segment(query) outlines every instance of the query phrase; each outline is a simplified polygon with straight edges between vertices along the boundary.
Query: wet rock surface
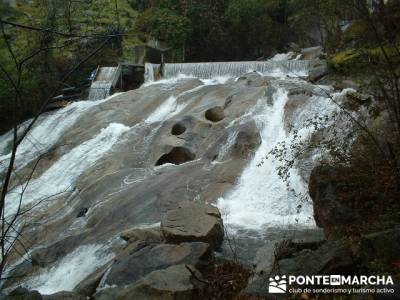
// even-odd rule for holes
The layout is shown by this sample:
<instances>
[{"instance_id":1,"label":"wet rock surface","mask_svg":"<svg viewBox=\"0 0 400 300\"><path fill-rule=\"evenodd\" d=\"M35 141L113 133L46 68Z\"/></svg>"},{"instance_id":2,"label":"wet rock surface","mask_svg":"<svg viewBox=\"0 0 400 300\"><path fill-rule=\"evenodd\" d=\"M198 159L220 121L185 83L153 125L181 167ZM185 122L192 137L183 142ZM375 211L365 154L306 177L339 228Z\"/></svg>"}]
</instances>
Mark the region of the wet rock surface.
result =
<instances>
[{"instance_id":1,"label":"wet rock surface","mask_svg":"<svg viewBox=\"0 0 400 300\"><path fill-rule=\"evenodd\" d=\"M246 261L254 273L250 278L247 286L242 292L243 295L254 297L260 297L263 299L275 299L268 292L269 277L274 275L274 273L279 266L281 259L293 256L300 251L305 250L313 251L318 249L326 240L322 229L299 229L293 228L289 229L275 228L270 228L264 236L258 237L258 245L247 245L247 248L256 249L255 252L248 253L246 257L242 257L241 260ZM240 246L241 240L236 242Z\"/></svg>"},{"instance_id":2,"label":"wet rock surface","mask_svg":"<svg viewBox=\"0 0 400 300\"><path fill-rule=\"evenodd\" d=\"M165 240L169 243L174 243L178 244L183 242L200 241L210 244L214 249L218 249L220 247L223 240L224 234L223 224L219 210L213 206L195 202L181 202L177 208L168 212L161 220L161 230Z\"/></svg>"},{"instance_id":3,"label":"wet rock surface","mask_svg":"<svg viewBox=\"0 0 400 300\"><path fill-rule=\"evenodd\" d=\"M301 59L310 60L323 58L323 50L322 46L316 46L314 47L304 48L300 50L302 57L301 55Z\"/></svg>"},{"instance_id":4,"label":"wet rock surface","mask_svg":"<svg viewBox=\"0 0 400 300\"><path fill-rule=\"evenodd\" d=\"M326 61L322 60L314 60L313 62L312 60L310 71L308 77L311 82L314 82L322 78L323 76L328 74L329 72L329 67Z\"/></svg>"},{"instance_id":5,"label":"wet rock surface","mask_svg":"<svg viewBox=\"0 0 400 300\"><path fill-rule=\"evenodd\" d=\"M201 266L201 264L206 262L210 254L210 245L203 243L198 242L194 243L182 243L179 245L164 244L153 246L147 246L139 250L131 252L128 247L119 257L117 257L106 277L105 284L111 285L122 285L134 282L140 278L153 271L161 269L178 264L189 264L195 266Z\"/></svg>"},{"instance_id":6,"label":"wet rock surface","mask_svg":"<svg viewBox=\"0 0 400 300\"><path fill-rule=\"evenodd\" d=\"M58 292L58 293L50 295L43 295L43 300L85 300L86 298L86 297L77 293L71 292Z\"/></svg>"},{"instance_id":7,"label":"wet rock surface","mask_svg":"<svg viewBox=\"0 0 400 300\"><path fill-rule=\"evenodd\" d=\"M41 294L39 292L35 291L30 291L27 289L19 287L12 291L7 295L0 295L0 299L9 300L42 300L43 298Z\"/></svg>"},{"instance_id":8,"label":"wet rock surface","mask_svg":"<svg viewBox=\"0 0 400 300\"><path fill-rule=\"evenodd\" d=\"M154 300L183 299L195 299L199 292L199 291L203 289L204 284L198 280L202 278L202 277L200 272L194 267L189 265L179 264L181 265L172 266L162 270L153 271L138 281L134 284L123 286L120 288L111 288L98 292L95 296L95 300L132 299Z\"/></svg>"}]
</instances>

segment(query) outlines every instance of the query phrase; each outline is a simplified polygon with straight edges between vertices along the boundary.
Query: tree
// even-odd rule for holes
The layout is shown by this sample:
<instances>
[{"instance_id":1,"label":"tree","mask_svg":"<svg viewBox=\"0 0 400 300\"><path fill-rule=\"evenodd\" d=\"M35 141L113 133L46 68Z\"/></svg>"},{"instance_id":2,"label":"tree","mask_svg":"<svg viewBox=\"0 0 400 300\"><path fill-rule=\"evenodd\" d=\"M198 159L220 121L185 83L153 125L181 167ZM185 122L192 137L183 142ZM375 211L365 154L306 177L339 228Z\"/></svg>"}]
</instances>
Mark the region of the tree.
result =
<instances>
[{"instance_id":1,"label":"tree","mask_svg":"<svg viewBox=\"0 0 400 300\"><path fill-rule=\"evenodd\" d=\"M191 32L191 22L187 17L180 16L173 11L165 8L155 8L155 7L146 10L140 14L136 22L136 29L139 33L142 39L145 40L154 39L165 42L173 48L179 48L183 46Z\"/></svg>"},{"instance_id":2,"label":"tree","mask_svg":"<svg viewBox=\"0 0 400 300\"><path fill-rule=\"evenodd\" d=\"M273 22L271 18L268 14L266 2L263 0L252 0L248 1L240 0L232 0L225 13L229 27L230 34L232 35L234 40L241 41L235 45L236 52L238 57L243 57L248 56L252 57L261 55L263 51L271 42L270 40Z\"/></svg>"},{"instance_id":3,"label":"tree","mask_svg":"<svg viewBox=\"0 0 400 300\"><path fill-rule=\"evenodd\" d=\"M0 87L4 88L1 103L6 103L6 112L10 114L7 121L12 129L12 139L10 155L0 163L5 171L1 178L0 201L0 280L4 278L4 271L8 264L11 256L16 253L23 257L28 250L21 237L26 226L24 217L27 212L23 207L24 193L35 171L37 165L41 157L32 163L31 170L22 176L15 168L18 149L50 102L72 76L79 72L87 62L94 57L104 48L119 44L121 38L124 34L119 32L119 23L107 28L103 27L98 31L82 33L74 30L75 24L70 17L61 20L57 17L65 12L65 7L54 5L59 2L40 2L38 7L43 8L43 19L36 20L40 24L24 23L19 23L17 19L19 12L10 9L8 14L1 14L0 27ZM62 70L54 71L57 59L70 59L71 50L80 49L80 55L73 58L70 64ZM6 195L18 192L15 205L17 211L6 211L10 200ZM37 91L45 87L40 99L35 106L31 107L32 91ZM26 122L25 127L19 124L26 116L27 109L32 114L32 118ZM12 184L17 182L21 190L14 190ZM38 3L34 0L33 7ZM1 114L5 114L2 109Z\"/></svg>"}]
</instances>

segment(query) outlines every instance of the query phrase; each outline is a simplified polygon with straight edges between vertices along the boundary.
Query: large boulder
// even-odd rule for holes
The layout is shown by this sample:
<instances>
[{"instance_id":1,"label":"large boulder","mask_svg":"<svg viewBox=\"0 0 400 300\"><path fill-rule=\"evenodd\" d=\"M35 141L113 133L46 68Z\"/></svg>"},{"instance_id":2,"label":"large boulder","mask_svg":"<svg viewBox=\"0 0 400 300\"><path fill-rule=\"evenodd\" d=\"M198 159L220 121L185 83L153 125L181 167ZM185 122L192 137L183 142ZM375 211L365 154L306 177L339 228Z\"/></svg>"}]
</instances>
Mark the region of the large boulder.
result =
<instances>
[{"instance_id":1,"label":"large boulder","mask_svg":"<svg viewBox=\"0 0 400 300\"><path fill-rule=\"evenodd\" d=\"M109 268L112 261L104 266L98 269L89 275L76 286L73 290L75 292L79 294L84 295L88 297L92 296L95 292L101 281L101 280Z\"/></svg>"},{"instance_id":2,"label":"large boulder","mask_svg":"<svg viewBox=\"0 0 400 300\"><path fill-rule=\"evenodd\" d=\"M340 202L337 196L339 170L332 166L317 166L312 170L309 183L309 189L310 195L313 201L314 214L314 218L318 226L324 228L325 233L329 235L335 232L337 228L339 228L355 222L359 217L356 211L344 203Z\"/></svg>"},{"instance_id":3,"label":"large boulder","mask_svg":"<svg viewBox=\"0 0 400 300\"><path fill-rule=\"evenodd\" d=\"M321 242L315 241L303 243L290 242L284 241L281 245L276 248L274 253L275 259L272 265L273 269L268 273L258 273L251 279L247 287L241 294L248 297L259 297L263 299L287 299L271 297L268 291L268 284L270 276L279 275L300 275L304 276L323 275L351 275L354 271L354 262L352 254L350 250L345 244L340 241L327 241L315 249L312 249ZM308 244L307 248L293 253L293 245L301 247L305 246ZM288 249L283 249L282 246L288 246Z\"/></svg>"},{"instance_id":4,"label":"large boulder","mask_svg":"<svg viewBox=\"0 0 400 300\"><path fill-rule=\"evenodd\" d=\"M261 138L259 130L254 122L247 122L241 127L236 137L233 147L233 155L240 157L245 158L261 144Z\"/></svg>"},{"instance_id":5,"label":"large boulder","mask_svg":"<svg viewBox=\"0 0 400 300\"><path fill-rule=\"evenodd\" d=\"M254 297L261 297L263 300L268 294L268 287L267 283L269 279L270 274L273 273L276 262L283 258L287 258L304 249L316 250L325 240L322 229L306 229L301 231L297 231L293 237L288 239L281 238L275 239L277 240L272 239L265 245L257 250L253 263L255 273L249 280L249 282L246 288L241 294ZM285 237L285 234L280 235Z\"/></svg>"},{"instance_id":6,"label":"large boulder","mask_svg":"<svg viewBox=\"0 0 400 300\"><path fill-rule=\"evenodd\" d=\"M210 205L197 202L187 201L180 203L177 209L172 210L163 216L161 223L161 227L162 233L168 243L177 243L199 241L210 244L214 249L218 249L222 244L224 233L223 222L218 208Z\"/></svg>"},{"instance_id":7,"label":"large boulder","mask_svg":"<svg viewBox=\"0 0 400 300\"><path fill-rule=\"evenodd\" d=\"M314 47L304 48L300 50L301 54L301 59L306 60L311 60L318 59L323 57L323 50L322 46L316 46Z\"/></svg>"},{"instance_id":8,"label":"large boulder","mask_svg":"<svg viewBox=\"0 0 400 300\"><path fill-rule=\"evenodd\" d=\"M42 300L43 298L41 294L37 291L31 291L25 288L19 287L18 287L7 295L1 295L0 298L2 300Z\"/></svg>"},{"instance_id":9,"label":"large boulder","mask_svg":"<svg viewBox=\"0 0 400 300\"><path fill-rule=\"evenodd\" d=\"M329 73L329 67L326 61L324 60L314 60L310 62L310 65L308 79L312 82L314 82L321 78Z\"/></svg>"},{"instance_id":10,"label":"large boulder","mask_svg":"<svg viewBox=\"0 0 400 300\"><path fill-rule=\"evenodd\" d=\"M354 270L354 263L352 253L348 247L342 241L327 241L315 250L309 249L305 249L293 254L292 257L284 258L276 262L274 273L279 271L281 274L304 275L326 275L333 274L346 275L351 274Z\"/></svg>"},{"instance_id":11,"label":"large boulder","mask_svg":"<svg viewBox=\"0 0 400 300\"><path fill-rule=\"evenodd\" d=\"M95 300L117 300L130 299L153 300L166 300L195 299L196 296L203 287L203 285L198 279L202 280L199 271L194 267L189 265L179 264L180 265L171 266L165 269L154 271L139 280L135 284L127 285L122 287L105 289L95 295Z\"/></svg>"},{"instance_id":12,"label":"large boulder","mask_svg":"<svg viewBox=\"0 0 400 300\"><path fill-rule=\"evenodd\" d=\"M166 244L154 245L150 245L137 250L129 251L129 247L121 254L116 259L105 278L105 284L110 285L124 285L133 283L144 276L154 271L166 268L173 265L182 264L189 264L199 268L206 263L210 255L210 247L208 244L200 242L196 242L192 243L183 243L179 245Z\"/></svg>"},{"instance_id":13,"label":"large boulder","mask_svg":"<svg viewBox=\"0 0 400 300\"><path fill-rule=\"evenodd\" d=\"M399 248L400 250L400 227L398 224L396 227L382 231L375 232L364 235L361 237L359 242L356 246L354 250L356 255L361 258L364 262L368 263L379 260L386 264L392 265L393 264L400 259Z\"/></svg>"},{"instance_id":14,"label":"large boulder","mask_svg":"<svg viewBox=\"0 0 400 300\"><path fill-rule=\"evenodd\" d=\"M85 296L72 292L71 292L64 291L49 295L43 295L43 300L85 300L86 298Z\"/></svg>"},{"instance_id":15,"label":"large boulder","mask_svg":"<svg viewBox=\"0 0 400 300\"><path fill-rule=\"evenodd\" d=\"M159 228L134 228L123 231L119 236L126 242L119 247L115 249L117 253L121 253L121 255L125 255L128 253L133 253L147 246L152 245L156 245L161 244L163 240ZM89 275L74 288L74 291L80 294L87 296L92 296L95 292L100 283L102 278L106 274L113 262L111 262L98 269Z\"/></svg>"},{"instance_id":16,"label":"large boulder","mask_svg":"<svg viewBox=\"0 0 400 300\"><path fill-rule=\"evenodd\" d=\"M120 236L123 240L127 241L130 244L139 242L147 245L152 244L157 244L162 242L162 236L159 228L146 228L142 229L138 228L132 228L134 229L127 230L121 233Z\"/></svg>"}]
</instances>

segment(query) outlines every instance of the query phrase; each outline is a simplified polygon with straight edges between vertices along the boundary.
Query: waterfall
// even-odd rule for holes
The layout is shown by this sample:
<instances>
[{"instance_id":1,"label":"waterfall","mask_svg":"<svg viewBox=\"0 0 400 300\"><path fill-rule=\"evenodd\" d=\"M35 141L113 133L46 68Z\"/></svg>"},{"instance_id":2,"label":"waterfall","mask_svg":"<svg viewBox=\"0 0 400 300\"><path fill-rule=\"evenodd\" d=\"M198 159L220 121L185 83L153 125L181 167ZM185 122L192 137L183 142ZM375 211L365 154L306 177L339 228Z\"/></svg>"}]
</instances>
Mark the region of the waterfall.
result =
<instances>
[{"instance_id":1,"label":"waterfall","mask_svg":"<svg viewBox=\"0 0 400 300\"><path fill-rule=\"evenodd\" d=\"M179 113L185 106L181 103L180 105L176 102L177 98L173 96L170 96L167 100L160 105L152 114L148 116L145 122L151 124L151 123L160 122L164 121L167 118L171 118L175 115Z\"/></svg>"},{"instance_id":2,"label":"waterfall","mask_svg":"<svg viewBox=\"0 0 400 300\"><path fill-rule=\"evenodd\" d=\"M43 294L52 294L61 290L72 291L80 281L100 267L113 259L114 255L105 249L104 245L97 244L80 246L71 253L67 255L59 262L55 266L47 268L41 272L41 274L31 279L23 284L26 288L37 290Z\"/></svg>"},{"instance_id":3,"label":"waterfall","mask_svg":"<svg viewBox=\"0 0 400 300\"><path fill-rule=\"evenodd\" d=\"M118 67L103 67L101 68L100 68L95 78L90 87L88 99L91 100L98 100L103 99L109 96L114 82L117 75L117 71Z\"/></svg>"},{"instance_id":4,"label":"waterfall","mask_svg":"<svg viewBox=\"0 0 400 300\"><path fill-rule=\"evenodd\" d=\"M15 164L18 170L22 168L42 154L44 154L54 146L57 142L77 121L87 110L108 100L115 96L115 95L99 101L81 101L75 102L58 111L41 116L33 128L28 134L18 148L16 161ZM3 152L4 154L0 156L0 174L4 171L11 156L9 146L12 142L12 134L10 132L0 137L0 154ZM29 120L21 125L19 134L23 133L23 129L32 121Z\"/></svg>"},{"instance_id":5,"label":"waterfall","mask_svg":"<svg viewBox=\"0 0 400 300\"><path fill-rule=\"evenodd\" d=\"M284 122L285 106L288 100L288 91L279 86L273 96L273 102L271 106L266 99L259 99L260 112L252 111L253 117L260 130L262 141L254 156L242 173L233 190L223 197L219 198L217 204L225 216L225 223L230 225L233 230L240 229L254 230L258 231L267 226L288 226L292 225L303 226L314 226L312 202L309 196L307 184L300 175L297 167L291 168L289 178L286 183L279 176L276 168L282 164L276 157L267 154L279 143L285 142L287 149L291 148L292 144L307 140L316 129L304 126L305 121L315 116L331 115L339 108L326 96L312 96L301 112L293 117L292 122L293 128L297 130L298 137L294 140L292 134L286 132ZM308 162L313 163L323 154L319 153ZM337 101L343 94L339 93L331 95ZM331 125L327 122L326 126Z\"/></svg>"},{"instance_id":6,"label":"waterfall","mask_svg":"<svg viewBox=\"0 0 400 300\"><path fill-rule=\"evenodd\" d=\"M229 62L195 63L168 63L164 65L163 74L163 79L169 79L182 75L194 77L202 79L209 79L217 77L238 77L247 73L255 71L264 75L275 76L282 76L299 77L308 75L309 62L301 60L270 60L268 61ZM154 74L160 67L160 65L154 64L146 64L145 73L146 82L155 80Z\"/></svg>"},{"instance_id":7,"label":"waterfall","mask_svg":"<svg viewBox=\"0 0 400 300\"><path fill-rule=\"evenodd\" d=\"M31 209L28 217L42 214L48 206L57 211L45 228L60 234L60 241L67 236L82 238L87 243L103 243L119 237L123 226L135 226L136 220L150 223L158 221L160 206L168 208L181 198L214 202L221 210L225 224L237 230L238 235L254 230L260 233L268 226L280 228L285 225L314 226L311 201L301 202L298 195L305 195L309 200L307 184L296 165L290 173L289 188L279 176L276 169L281 164L274 156L266 157L269 151L284 140L289 148L295 142L286 128L288 124L298 130L299 139L308 139L315 129L304 127L305 120L316 114L328 114L333 110L328 98L312 90L314 86L301 78L308 75L309 61L289 60L282 54L272 60L266 61L165 64L162 79L158 80L160 64L145 64L146 83L136 91L131 91L98 109L88 109L113 97L95 101L76 102L56 112L45 115L40 119L18 149L16 167L18 171L40 156L66 142L72 142L68 152L63 148L40 170L40 174L32 179L24 192L22 209ZM113 244L83 244L64 255L23 279L22 285L46 294L73 289L89 274L112 259ZM176 146L189 148L196 153L196 162L185 166L170 164L166 169L155 166L156 159ZM100 99L109 94L118 73L117 67L100 68L89 94L89 99ZM6 199L7 217L12 216L18 208L20 196L26 182L22 181L12 188ZM224 108L224 119L215 123L207 120L205 112L215 106ZM9 159L9 146L12 136L8 134L0 138L0 162ZM172 129L177 123L185 125L185 132L181 135L174 135ZM74 211L84 206L89 209L85 217L78 220ZM253 71L269 77L247 76L246 81L234 79ZM70 129L81 139L83 131L86 138L78 141L70 134L63 139L64 133ZM104 213L114 217L97 223ZM60 213L71 223L61 222ZM140 212L140 218L130 214L136 210ZM256 140L247 146L247 137ZM306 157L307 163L313 164L313 158ZM262 143L256 147L259 133ZM84 126L77 127L84 116ZM80 206L69 205L72 200ZM45 240L51 247L55 242ZM139 210L135 200L140 201ZM92 241L101 235L101 240ZM163 190L158 191L158 183ZM333 89L328 94L333 95Z\"/></svg>"},{"instance_id":8,"label":"waterfall","mask_svg":"<svg viewBox=\"0 0 400 300\"><path fill-rule=\"evenodd\" d=\"M144 81L146 82L150 82L155 81L155 69L157 69L159 65L152 64L150 63L146 63L145 66L145 70Z\"/></svg>"},{"instance_id":9,"label":"waterfall","mask_svg":"<svg viewBox=\"0 0 400 300\"><path fill-rule=\"evenodd\" d=\"M299 216L296 208L298 204L286 187L284 182L280 179L275 170L277 163L272 159L267 159L261 166L260 164L263 160L268 152L280 141L284 140L286 136L283 124L284 110L287 99L287 92L283 89L279 89L273 96L273 106L268 105L266 100L260 99L261 112L254 116L257 124L261 131L262 142L251 161L245 169L240 177L236 186L227 196L218 200L218 204L229 223L236 227L259 230L265 224L273 225L282 224L293 224L296 220L305 224L312 215L312 209L309 207L305 207ZM293 172L292 181L304 192L299 176Z\"/></svg>"},{"instance_id":10,"label":"waterfall","mask_svg":"<svg viewBox=\"0 0 400 300\"><path fill-rule=\"evenodd\" d=\"M31 181L24 191L25 184L16 187L6 196L6 207L7 215L12 215L17 211L21 194L23 192L23 206L44 202L48 201L64 193L71 191L74 187L76 181L83 172L106 154L119 139L121 135L130 128L120 124L112 123L106 127L102 129L100 133L91 139L77 146L63 156L57 161L43 174L38 178Z\"/></svg>"},{"instance_id":11,"label":"waterfall","mask_svg":"<svg viewBox=\"0 0 400 300\"><path fill-rule=\"evenodd\" d=\"M103 99L109 96L111 91L112 85L110 82L102 81L97 81L92 83L90 89L88 99L91 100L96 100Z\"/></svg>"}]
</instances>

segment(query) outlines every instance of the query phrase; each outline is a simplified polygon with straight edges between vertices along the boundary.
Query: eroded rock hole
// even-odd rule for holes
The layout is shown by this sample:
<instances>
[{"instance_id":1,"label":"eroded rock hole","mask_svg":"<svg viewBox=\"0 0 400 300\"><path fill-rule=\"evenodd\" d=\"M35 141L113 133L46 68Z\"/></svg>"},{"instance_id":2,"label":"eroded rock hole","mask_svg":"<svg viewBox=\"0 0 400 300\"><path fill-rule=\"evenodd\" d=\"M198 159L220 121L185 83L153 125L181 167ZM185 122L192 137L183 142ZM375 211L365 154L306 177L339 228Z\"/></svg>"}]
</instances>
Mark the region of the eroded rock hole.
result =
<instances>
[{"instance_id":1,"label":"eroded rock hole","mask_svg":"<svg viewBox=\"0 0 400 300\"><path fill-rule=\"evenodd\" d=\"M224 109L221 107L217 106L209 109L205 112L205 118L210 121L214 122L218 122L224 119L225 115L224 114Z\"/></svg>"},{"instance_id":2,"label":"eroded rock hole","mask_svg":"<svg viewBox=\"0 0 400 300\"><path fill-rule=\"evenodd\" d=\"M156 167L164 164L169 163L177 165L190 161L191 161L195 158L195 154L194 154L189 150L185 148L181 147L175 147L168 153L161 156L156 163Z\"/></svg>"},{"instance_id":3,"label":"eroded rock hole","mask_svg":"<svg viewBox=\"0 0 400 300\"><path fill-rule=\"evenodd\" d=\"M183 124L179 123L178 123L174 125L171 130L171 134L174 135L179 135L183 134L186 130L186 128Z\"/></svg>"},{"instance_id":4,"label":"eroded rock hole","mask_svg":"<svg viewBox=\"0 0 400 300\"><path fill-rule=\"evenodd\" d=\"M88 211L88 208L84 207L86 208L82 208L79 212L77 216L77 218L85 217Z\"/></svg>"}]
</instances>

